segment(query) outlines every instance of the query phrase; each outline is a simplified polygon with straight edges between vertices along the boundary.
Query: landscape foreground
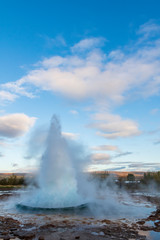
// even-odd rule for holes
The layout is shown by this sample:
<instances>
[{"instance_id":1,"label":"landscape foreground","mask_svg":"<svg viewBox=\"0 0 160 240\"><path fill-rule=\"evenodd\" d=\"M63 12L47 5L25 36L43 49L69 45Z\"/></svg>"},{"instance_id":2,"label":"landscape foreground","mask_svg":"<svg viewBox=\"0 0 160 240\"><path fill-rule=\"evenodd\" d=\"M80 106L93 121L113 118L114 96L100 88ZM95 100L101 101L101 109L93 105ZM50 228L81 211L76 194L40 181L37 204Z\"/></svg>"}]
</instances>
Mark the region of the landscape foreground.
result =
<instances>
[{"instance_id":1,"label":"landscape foreground","mask_svg":"<svg viewBox=\"0 0 160 240\"><path fill-rule=\"evenodd\" d=\"M145 192L135 191L129 194L126 199L126 193L120 192L117 195L119 202L119 207L110 204L110 207L106 209L106 212L97 213L96 208L89 212L83 210L78 212L74 211L57 212L49 211L44 211L38 210L34 211L23 209L18 209L16 206L22 194L28 190L25 189L17 190L0 190L0 239L43 239L64 240L81 239L85 240L92 239L94 240L99 239L108 239L130 240L153 239L155 240L160 238L160 208L159 210L160 195L156 192Z\"/></svg>"},{"instance_id":2,"label":"landscape foreground","mask_svg":"<svg viewBox=\"0 0 160 240\"><path fill-rule=\"evenodd\" d=\"M126 173L126 176L116 176L107 172L97 172L89 173L84 170L84 162L87 158L79 145L69 142L63 138L60 124L58 118L54 115L52 118L46 142L46 148L41 157L40 165L36 175L23 177L14 175L4 176L0 179L1 190L0 195L0 239L29 239L64 240L81 239L85 240L110 239L124 240L159 239L160 225L160 209L159 205L160 199L159 191L160 181L160 172L155 172L141 173L141 177L131 173Z\"/></svg>"}]
</instances>

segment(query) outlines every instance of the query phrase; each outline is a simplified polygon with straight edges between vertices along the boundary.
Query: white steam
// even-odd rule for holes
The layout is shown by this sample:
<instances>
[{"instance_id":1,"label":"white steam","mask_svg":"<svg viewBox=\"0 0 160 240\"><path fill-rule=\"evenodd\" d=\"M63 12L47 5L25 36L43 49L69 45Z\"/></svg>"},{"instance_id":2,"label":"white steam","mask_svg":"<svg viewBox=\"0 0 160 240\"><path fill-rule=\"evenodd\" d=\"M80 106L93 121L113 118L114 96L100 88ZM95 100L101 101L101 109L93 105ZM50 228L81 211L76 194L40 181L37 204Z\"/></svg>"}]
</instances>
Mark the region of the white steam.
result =
<instances>
[{"instance_id":1,"label":"white steam","mask_svg":"<svg viewBox=\"0 0 160 240\"><path fill-rule=\"evenodd\" d=\"M50 208L52 209L57 208L76 207L86 203L88 207L85 213L100 217L107 216L118 217L133 216L140 217L145 215L146 211L150 212L149 208L136 206L132 199L128 195L125 191L119 189L114 183L113 177L108 177L106 181L102 182L96 178L91 177L86 173L84 173L85 167L87 170L91 154L86 153L83 147L74 141L68 140L62 135L60 124L56 116L53 116L51 122L47 135L45 131L41 131L43 138L33 136L35 141L37 138L37 142L32 142L36 149L31 148L31 155L35 156L36 154L40 155L39 146L39 139L42 145L41 148L44 152L41 157L39 171L36 180L37 185L30 190L28 189L26 194L21 197L20 205L36 208Z\"/></svg>"},{"instance_id":2,"label":"white steam","mask_svg":"<svg viewBox=\"0 0 160 240\"><path fill-rule=\"evenodd\" d=\"M78 146L71 144L70 145L62 135L61 132L61 127L59 122L56 116L53 116L48 134L46 141L46 148L44 153L41 158L40 168L37 180L38 182L38 187L30 197L24 200L23 204L33 207L46 208L61 208L81 205L85 200L80 192L81 192L78 182L78 180L80 177L82 169L81 170L82 165L81 162L85 159L83 149Z\"/></svg>"}]
</instances>

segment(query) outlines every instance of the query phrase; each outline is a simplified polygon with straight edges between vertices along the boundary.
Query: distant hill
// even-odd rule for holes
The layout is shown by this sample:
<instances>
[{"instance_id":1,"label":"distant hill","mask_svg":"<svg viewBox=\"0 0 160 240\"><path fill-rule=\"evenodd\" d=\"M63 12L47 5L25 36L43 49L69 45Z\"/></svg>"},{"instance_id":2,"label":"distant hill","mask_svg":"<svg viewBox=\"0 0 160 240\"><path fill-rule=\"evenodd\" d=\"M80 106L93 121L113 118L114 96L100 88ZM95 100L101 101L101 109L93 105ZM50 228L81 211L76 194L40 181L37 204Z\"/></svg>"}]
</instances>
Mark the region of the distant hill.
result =
<instances>
[{"instance_id":1,"label":"distant hill","mask_svg":"<svg viewBox=\"0 0 160 240\"><path fill-rule=\"evenodd\" d=\"M112 175L117 178L122 177L124 178L127 177L128 174L134 174L136 178L141 179L143 177L144 173L145 172L133 171L130 172L128 171L123 172L119 171L94 171L93 174L99 174L97 175L106 174Z\"/></svg>"},{"instance_id":2,"label":"distant hill","mask_svg":"<svg viewBox=\"0 0 160 240\"><path fill-rule=\"evenodd\" d=\"M143 177L144 173L144 172L133 171L131 172L127 171L129 172L125 171L127 172L113 171L96 171L92 172L89 173L91 173L100 175L103 174L108 174L112 175L117 178L122 177L127 177L128 173L129 175L130 173L135 175L135 177L141 179ZM26 176L26 175L33 176L33 173L28 174L30 173L0 173L0 179L9 177L10 176L14 174L15 175L19 177Z\"/></svg>"},{"instance_id":3,"label":"distant hill","mask_svg":"<svg viewBox=\"0 0 160 240\"><path fill-rule=\"evenodd\" d=\"M18 177L21 177L26 175L26 173L0 173L0 179L7 178L12 175L14 174L15 175Z\"/></svg>"}]
</instances>

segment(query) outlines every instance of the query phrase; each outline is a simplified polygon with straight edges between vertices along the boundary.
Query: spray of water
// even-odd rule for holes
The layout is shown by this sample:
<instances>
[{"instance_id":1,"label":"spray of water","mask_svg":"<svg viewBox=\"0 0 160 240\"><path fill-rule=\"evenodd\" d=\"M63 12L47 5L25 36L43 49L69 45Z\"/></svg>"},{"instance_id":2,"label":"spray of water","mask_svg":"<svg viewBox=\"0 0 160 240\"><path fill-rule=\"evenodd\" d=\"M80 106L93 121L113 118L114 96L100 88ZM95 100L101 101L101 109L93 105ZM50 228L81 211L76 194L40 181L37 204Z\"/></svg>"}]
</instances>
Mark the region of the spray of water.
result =
<instances>
[{"instance_id":1,"label":"spray of water","mask_svg":"<svg viewBox=\"0 0 160 240\"><path fill-rule=\"evenodd\" d=\"M47 134L42 134L46 140L41 147L44 151L41 157L39 171L37 177L37 187L32 188L31 191L27 191L27 195L21 197L20 205L35 208L39 208L60 209L80 206L85 203L89 203L87 205L90 213L96 216L106 216L110 215L115 216L120 216L133 215L138 212L140 214L145 211L141 208L143 207L137 209L137 207L131 206L132 201L129 197L126 192L123 192L123 196L129 203L129 209L128 204L124 204L119 201L118 189L113 183L110 188L107 185L99 187L96 181L88 181L87 174L83 174L83 170L86 164L89 160L89 154L86 154L82 146L73 142L68 141L62 136L60 123L56 116L54 115L51 120L50 127ZM37 140L35 152L38 152L38 142ZM34 142L31 151L32 155L35 156L33 150Z\"/></svg>"},{"instance_id":2,"label":"spray of water","mask_svg":"<svg viewBox=\"0 0 160 240\"><path fill-rule=\"evenodd\" d=\"M62 135L61 132L61 127L59 122L55 114L52 118L46 141L46 148L44 153L41 158L40 170L37 178L38 188L34 189L31 194L30 197L23 200L23 204L33 207L46 208L60 208L77 206L83 204L85 200L81 193L78 187L78 180L80 173L81 169L75 171L75 163L80 162L80 155L78 147L77 150L77 155L78 161L76 158L76 154L73 154L73 149Z\"/></svg>"}]
</instances>

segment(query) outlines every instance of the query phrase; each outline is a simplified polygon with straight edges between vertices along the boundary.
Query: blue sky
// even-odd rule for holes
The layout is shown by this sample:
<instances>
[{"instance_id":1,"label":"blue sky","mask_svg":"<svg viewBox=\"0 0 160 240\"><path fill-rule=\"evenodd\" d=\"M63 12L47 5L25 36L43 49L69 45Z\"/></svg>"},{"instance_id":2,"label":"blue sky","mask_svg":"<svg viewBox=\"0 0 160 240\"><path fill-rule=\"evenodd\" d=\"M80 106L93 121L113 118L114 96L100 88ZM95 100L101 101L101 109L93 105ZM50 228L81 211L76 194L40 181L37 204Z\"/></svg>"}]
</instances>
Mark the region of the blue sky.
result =
<instances>
[{"instance_id":1,"label":"blue sky","mask_svg":"<svg viewBox=\"0 0 160 240\"><path fill-rule=\"evenodd\" d=\"M38 0L29 1L7 0L0 3L0 163L0 171L27 171L36 167L38 155L27 157L31 145L41 148L43 144L43 135L53 114L57 114L61 122L64 137L77 141L84 145L91 156L90 170L152 171L160 170L160 32L160 2L155 0L128 1L116 0L110 1L106 0L66 1L44 1ZM35 131L39 137L35 140Z\"/></svg>"}]
</instances>

